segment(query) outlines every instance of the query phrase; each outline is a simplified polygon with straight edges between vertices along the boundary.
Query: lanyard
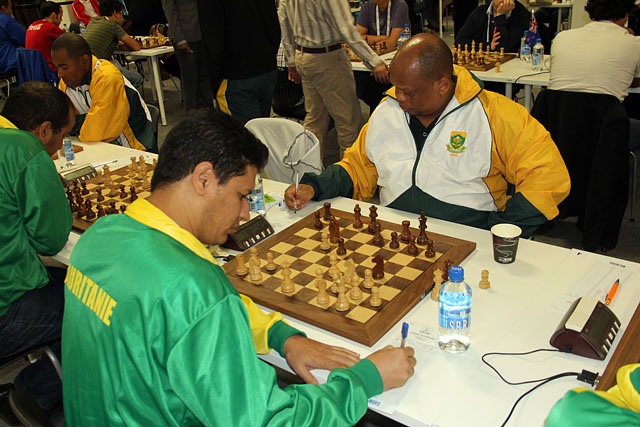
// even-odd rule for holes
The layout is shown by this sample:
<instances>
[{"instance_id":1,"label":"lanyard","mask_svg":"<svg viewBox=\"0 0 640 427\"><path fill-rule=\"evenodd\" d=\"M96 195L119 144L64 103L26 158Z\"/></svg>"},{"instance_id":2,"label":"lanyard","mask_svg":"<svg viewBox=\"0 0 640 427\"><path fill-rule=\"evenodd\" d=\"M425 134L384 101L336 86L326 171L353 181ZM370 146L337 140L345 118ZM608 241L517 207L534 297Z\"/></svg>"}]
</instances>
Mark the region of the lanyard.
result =
<instances>
[{"instance_id":1,"label":"lanyard","mask_svg":"<svg viewBox=\"0 0 640 427\"><path fill-rule=\"evenodd\" d=\"M387 10L386 31L386 36L388 37L390 33L390 24L391 4L391 0L389 0L389 2L387 6ZM375 35L381 35L380 32L379 11L377 4L376 6L376 24L377 34Z\"/></svg>"}]
</instances>

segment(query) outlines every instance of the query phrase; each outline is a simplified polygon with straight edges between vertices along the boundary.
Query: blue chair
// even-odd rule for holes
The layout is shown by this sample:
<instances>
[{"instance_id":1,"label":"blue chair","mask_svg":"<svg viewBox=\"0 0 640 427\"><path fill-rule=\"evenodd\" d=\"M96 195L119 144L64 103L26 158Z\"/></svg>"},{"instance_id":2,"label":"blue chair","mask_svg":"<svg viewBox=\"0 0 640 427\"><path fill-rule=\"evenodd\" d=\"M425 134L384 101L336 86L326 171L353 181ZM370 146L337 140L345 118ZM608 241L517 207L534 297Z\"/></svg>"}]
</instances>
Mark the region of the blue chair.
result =
<instances>
[{"instance_id":1,"label":"blue chair","mask_svg":"<svg viewBox=\"0 0 640 427\"><path fill-rule=\"evenodd\" d=\"M59 79L47 63L43 55L37 50L32 49L18 48L17 52L18 74L18 82L20 85L28 81L42 81L47 82L55 86L57 86Z\"/></svg>"}]
</instances>

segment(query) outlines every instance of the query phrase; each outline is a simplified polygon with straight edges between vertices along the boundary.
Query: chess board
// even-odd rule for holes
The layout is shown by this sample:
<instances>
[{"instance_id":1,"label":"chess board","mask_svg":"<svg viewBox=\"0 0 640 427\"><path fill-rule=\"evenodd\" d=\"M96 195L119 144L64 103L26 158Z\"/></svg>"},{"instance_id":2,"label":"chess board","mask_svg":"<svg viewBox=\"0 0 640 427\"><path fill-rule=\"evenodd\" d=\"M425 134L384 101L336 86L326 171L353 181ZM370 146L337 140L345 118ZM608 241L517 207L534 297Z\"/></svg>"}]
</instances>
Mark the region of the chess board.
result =
<instances>
[{"instance_id":1,"label":"chess board","mask_svg":"<svg viewBox=\"0 0 640 427\"><path fill-rule=\"evenodd\" d=\"M330 290L331 281L328 273L330 255L336 252L337 244L332 244L329 253L320 249L322 232L328 232L328 221L322 220L323 227L320 231L313 226L316 217L312 214L256 246L258 256L261 260L261 280L253 283L248 276L240 276L235 273L238 260L232 260L223 266L238 292L251 297L255 302L360 343L372 346L412 308L433 287L433 271L438 268L444 271L447 260L457 265L477 247L475 243L438 234L427 232L428 237L435 242L436 257L430 258L425 257L425 246L418 246L419 255L409 255L407 251L408 245L398 239L400 247L392 250L389 246L391 231L401 233L403 226L378 219L382 229L381 234L385 241L384 247L379 247L372 244L373 235L367 232L368 217L362 216L363 228L353 229L354 214L334 209L330 210L340 226L340 237L345 239L346 256L338 256L338 268L345 271L347 259L353 260L361 282L364 277L364 270L374 266L373 257L380 255L384 260L384 278L373 281L379 286L380 306L374 307L369 302L371 291L361 285L362 298L356 301L346 292L350 306L348 310L341 312L333 308L338 295ZM292 280L295 284L295 291L288 295L281 292L282 274L281 267L273 272L266 271L267 252L273 253L275 263L280 266L285 259L289 262ZM315 283L317 269L321 269L324 278L327 282L327 291L330 300L328 306L322 307L316 301L317 290ZM411 234L417 236L420 232L415 228L410 228ZM411 222L418 225L418 214ZM248 265L249 255L247 251L245 258Z\"/></svg>"},{"instance_id":2,"label":"chess board","mask_svg":"<svg viewBox=\"0 0 640 427\"><path fill-rule=\"evenodd\" d=\"M86 181L89 194L82 196L84 200L90 200L92 203L92 209L97 213L97 204L100 203L106 209L110 206L110 202L114 201L118 210L122 205L127 206L131 203L129 190L132 185L136 188L136 193L139 198L147 198L150 194L150 189L143 189L143 180L128 176L129 170L128 166L111 171L111 178L117 191L115 195L109 196L109 189L105 187L104 179L101 175ZM77 214L73 213L74 219L73 224L73 228L79 231L86 231L98 218L91 219L81 218L77 218ZM148 182L150 183L154 165L147 163L147 170ZM98 194L95 190L98 188L102 189L102 194L106 200L101 202L97 202ZM120 197L120 186L125 185L127 196L123 198ZM69 188L73 188L72 184Z\"/></svg>"},{"instance_id":3,"label":"chess board","mask_svg":"<svg viewBox=\"0 0 640 427\"><path fill-rule=\"evenodd\" d=\"M383 48L377 45L372 46L370 45L373 51L379 56L383 55L390 52L394 51L398 48L395 46L391 47ZM346 50L351 62L362 62L362 59L354 53L346 43L342 47Z\"/></svg>"},{"instance_id":4,"label":"chess board","mask_svg":"<svg viewBox=\"0 0 640 427\"><path fill-rule=\"evenodd\" d=\"M496 57L492 56L490 60L481 65L475 64L467 64L461 65L471 71L487 71L495 67L495 63L499 62L502 64L511 60L517 57L517 54L513 53L504 53L504 56L501 58L496 56ZM454 59L454 64L460 65L455 58Z\"/></svg>"}]
</instances>

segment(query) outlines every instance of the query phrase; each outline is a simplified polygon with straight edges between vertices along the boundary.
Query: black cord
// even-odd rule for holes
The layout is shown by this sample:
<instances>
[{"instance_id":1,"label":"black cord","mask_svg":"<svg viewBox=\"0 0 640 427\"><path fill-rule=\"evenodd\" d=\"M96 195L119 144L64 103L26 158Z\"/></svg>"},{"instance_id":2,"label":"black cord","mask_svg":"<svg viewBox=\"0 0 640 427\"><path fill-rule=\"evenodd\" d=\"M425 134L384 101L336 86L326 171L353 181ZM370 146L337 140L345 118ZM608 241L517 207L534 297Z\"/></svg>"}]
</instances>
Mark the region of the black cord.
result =
<instances>
[{"instance_id":1,"label":"black cord","mask_svg":"<svg viewBox=\"0 0 640 427\"><path fill-rule=\"evenodd\" d=\"M551 72L547 70L547 71L538 72L529 74L522 75L517 77L513 83L514 85L517 84L519 79L526 77L534 76L540 74L550 73Z\"/></svg>"},{"instance_id":2,"label":"black cord","mask_svg":"<svg viewBox=\"0 0 640 427\"><path fill-rule=\"evenodd\" d=\"M489 363L485 358L485 357L493 355L501 355L516 356L533 354L534 353L546 351L547 352L558 352L561 350L555 349L537 349L531 351L520 353L507 353L495 352L487 353L482 356L482 361L488 366L506 383L510 385L520 385L540 382L546 380L550 377L533 380L524 381L520 382L511 382L505 379L496 368Z\"/></svg>"}]
</instances>

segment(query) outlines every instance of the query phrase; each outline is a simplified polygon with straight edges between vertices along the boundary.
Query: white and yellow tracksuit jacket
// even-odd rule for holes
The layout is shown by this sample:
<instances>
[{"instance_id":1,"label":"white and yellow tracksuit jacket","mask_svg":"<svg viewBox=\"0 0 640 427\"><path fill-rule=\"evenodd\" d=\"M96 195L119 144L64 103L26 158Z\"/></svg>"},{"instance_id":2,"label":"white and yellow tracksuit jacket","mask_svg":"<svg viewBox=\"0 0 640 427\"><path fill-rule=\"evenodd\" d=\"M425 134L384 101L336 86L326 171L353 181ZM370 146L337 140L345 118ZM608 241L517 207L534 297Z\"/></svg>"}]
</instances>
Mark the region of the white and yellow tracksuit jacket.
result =
<instances>
[{"instance_id":1,"label":"white and yellow tracksuit jacket","mask_svg":"<svg viewBox=\"0 0 640 427\"><path fill-rule=\"evenodd\" d=\"M316 200L345 195L365 202L379 191L381 205L417 213L423 211L430 216L483 228L503 221L520 225L526 238L536 227L558 214L557 205L568 195L570 187L569 174L558 150L545 128L530 115L525 108L501 95L484 90L466 69L454 65L455 94L427 137L423 149L418 153L409 125L409 116L400 107L395 97L395 87L387 92L388 97L381 102L351 148L346 151L343 159L318 176L306 174L301 182L314 186Z\"/></svg>"}]
</instances>

